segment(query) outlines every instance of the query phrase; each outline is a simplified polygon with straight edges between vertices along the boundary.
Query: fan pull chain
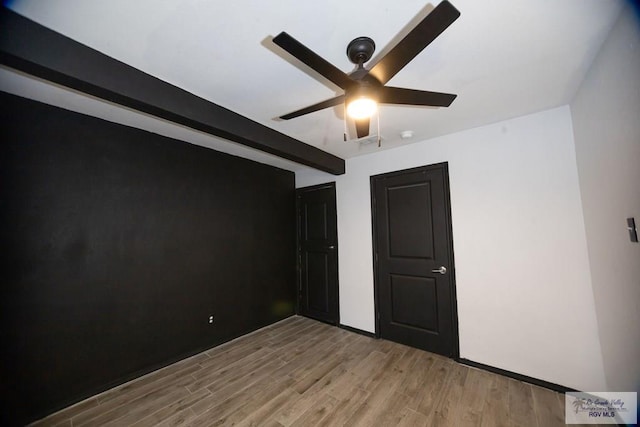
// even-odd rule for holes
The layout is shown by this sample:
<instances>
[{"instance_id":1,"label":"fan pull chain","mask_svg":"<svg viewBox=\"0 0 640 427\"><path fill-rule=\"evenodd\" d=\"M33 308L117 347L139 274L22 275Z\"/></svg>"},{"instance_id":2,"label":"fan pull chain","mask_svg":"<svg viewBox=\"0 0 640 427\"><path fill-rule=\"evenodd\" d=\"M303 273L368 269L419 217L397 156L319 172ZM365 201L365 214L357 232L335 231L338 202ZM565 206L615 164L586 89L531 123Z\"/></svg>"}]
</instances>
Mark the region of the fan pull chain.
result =
<instances>
[{"instance_id":1,"label":"fan pull chain","mask_svg":"<svg viewBox=\"0 0 640 427\"><path fill-rule=\"evenodd\" d=\"M377 113L377 138L378 146L379 148L381 147L381 143L380 124L380 109L378 106Z\"/></svg>"},{"instance_id":2,"label":"fan pull chain","mask_svg":"<svg viewBox=\"0 0 640 427\"><path fill-rule=\"evenodd\" d=\"M347 137L347 119L346 110L345 113L343 121L344 129L343 134L343 138L344 142L347 142L348 138Z\"/></svg>"}]
</instances>

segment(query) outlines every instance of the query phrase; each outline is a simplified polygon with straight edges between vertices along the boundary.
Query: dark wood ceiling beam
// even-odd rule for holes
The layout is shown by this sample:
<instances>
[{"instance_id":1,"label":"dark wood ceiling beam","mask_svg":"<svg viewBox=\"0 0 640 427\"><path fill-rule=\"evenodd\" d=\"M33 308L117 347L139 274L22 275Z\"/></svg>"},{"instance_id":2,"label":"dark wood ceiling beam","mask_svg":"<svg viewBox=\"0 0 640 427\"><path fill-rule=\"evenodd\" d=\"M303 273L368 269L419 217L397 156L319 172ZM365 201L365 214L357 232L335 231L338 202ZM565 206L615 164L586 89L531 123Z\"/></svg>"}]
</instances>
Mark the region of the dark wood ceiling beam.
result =
<instances>
[{"instance_id":1,"label":"dark wood ceiling beam","mask_svg":"<svg viewBox=\"0 0 640 427\"><path fill-rule=\"evenodd\" d=\"M276 131L114 59L30 20L2 6L0 13L0 62L7 66L67 87L195 129L320 170L336 175L345 174L345 163L342 159Z\"/></svg>"}]
</instances>

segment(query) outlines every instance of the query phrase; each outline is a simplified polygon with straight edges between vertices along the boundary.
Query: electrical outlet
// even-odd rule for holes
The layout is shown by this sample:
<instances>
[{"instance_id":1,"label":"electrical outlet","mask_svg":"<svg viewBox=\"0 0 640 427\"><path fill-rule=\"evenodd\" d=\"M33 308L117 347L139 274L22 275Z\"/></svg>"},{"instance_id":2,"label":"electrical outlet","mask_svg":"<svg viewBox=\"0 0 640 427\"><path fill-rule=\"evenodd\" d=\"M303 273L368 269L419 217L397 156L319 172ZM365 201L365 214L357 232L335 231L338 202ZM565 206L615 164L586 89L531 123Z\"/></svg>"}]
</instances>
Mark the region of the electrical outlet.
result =
<instances>
[{"instance_id":1,"label":"electrical outlet","mask_svg":"<svg viewBox=\"0 0 640 427\"><path fill-rule=\"evenodd\" d=\"M215 316L211 315L209 317L209 324L213 324L214 322L214 317Z\"/></svg>"}]
</instances>

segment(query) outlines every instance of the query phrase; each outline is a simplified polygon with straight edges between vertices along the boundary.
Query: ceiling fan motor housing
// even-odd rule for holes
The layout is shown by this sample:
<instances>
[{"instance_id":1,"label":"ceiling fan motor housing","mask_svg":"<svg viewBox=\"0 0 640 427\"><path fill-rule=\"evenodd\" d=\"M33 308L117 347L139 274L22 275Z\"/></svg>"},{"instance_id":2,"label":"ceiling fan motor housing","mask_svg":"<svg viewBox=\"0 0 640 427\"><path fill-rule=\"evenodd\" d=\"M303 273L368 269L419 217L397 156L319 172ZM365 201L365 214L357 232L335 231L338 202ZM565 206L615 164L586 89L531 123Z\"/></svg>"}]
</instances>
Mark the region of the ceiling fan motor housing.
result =
<instances>
[{"instance_id":1,"label":"ceiling fan motor housing","mask_svg":"<svg viewBox=\"0 0 640 427\"><path fill-rule=\"evenodd\" d=\"M359 84L353 86L345 91L345 105L347 105L352 101L359 98L366 98L371 99L377 102L379 101L378 96L377 87L366 82L359 82Z\"/></svg>"}]
</instances>

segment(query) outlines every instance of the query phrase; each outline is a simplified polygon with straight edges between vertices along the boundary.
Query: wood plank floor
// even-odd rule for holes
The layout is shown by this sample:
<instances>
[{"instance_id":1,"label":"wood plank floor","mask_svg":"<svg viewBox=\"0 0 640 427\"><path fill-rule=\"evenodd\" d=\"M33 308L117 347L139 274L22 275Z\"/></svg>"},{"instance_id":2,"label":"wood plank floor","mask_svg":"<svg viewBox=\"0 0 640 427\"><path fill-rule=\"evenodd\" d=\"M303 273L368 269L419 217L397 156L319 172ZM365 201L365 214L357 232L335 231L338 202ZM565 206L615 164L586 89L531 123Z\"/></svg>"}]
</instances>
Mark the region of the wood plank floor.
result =
<instances>
[{"instance_id":1,"label":"wood plank floor","mask_svg":"<svg viewBox=\"0 0 640 427\"><path fill-rule=\"evenodd\" d=\"M214 426L218 425L313 426L534 426L547 427L564 424L564 398L561 394L504 377L458 364L450 359L384 340L376 340L300 317L293 317L112 389L52 415L34 424L38 426Z\"/></svg>"}]
</instances>

